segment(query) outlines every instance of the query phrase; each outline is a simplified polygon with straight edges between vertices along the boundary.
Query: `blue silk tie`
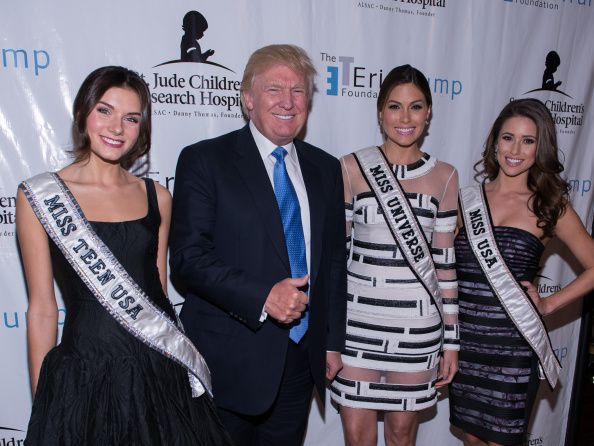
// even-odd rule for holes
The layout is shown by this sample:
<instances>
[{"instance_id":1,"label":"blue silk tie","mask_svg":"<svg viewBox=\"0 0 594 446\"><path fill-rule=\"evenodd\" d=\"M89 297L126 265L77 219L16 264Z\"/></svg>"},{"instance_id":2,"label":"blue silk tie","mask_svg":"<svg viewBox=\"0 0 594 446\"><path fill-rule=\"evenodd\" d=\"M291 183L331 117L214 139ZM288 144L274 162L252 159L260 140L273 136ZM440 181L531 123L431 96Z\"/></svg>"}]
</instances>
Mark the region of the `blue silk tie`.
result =
<instances>
[{"instance_id":1,"label":"blue silk tie","mask_svg":"<svg viewBox=\"0 0 594 446\"><path fill-rule=\"evenodd\" d=\"M299 201L293 185L287 172L284 158L288 152L282 147L278 147L271 153L276 159L273 172L273 178L275 193L280 212L291 270L291 275L293 278L302 277L307 274L306 250L301 217ZM299 321L290 330L289 337L293 342L298 343L306 333L308 325L309 312L306 308Z\"/></svg>"}]
</instances>

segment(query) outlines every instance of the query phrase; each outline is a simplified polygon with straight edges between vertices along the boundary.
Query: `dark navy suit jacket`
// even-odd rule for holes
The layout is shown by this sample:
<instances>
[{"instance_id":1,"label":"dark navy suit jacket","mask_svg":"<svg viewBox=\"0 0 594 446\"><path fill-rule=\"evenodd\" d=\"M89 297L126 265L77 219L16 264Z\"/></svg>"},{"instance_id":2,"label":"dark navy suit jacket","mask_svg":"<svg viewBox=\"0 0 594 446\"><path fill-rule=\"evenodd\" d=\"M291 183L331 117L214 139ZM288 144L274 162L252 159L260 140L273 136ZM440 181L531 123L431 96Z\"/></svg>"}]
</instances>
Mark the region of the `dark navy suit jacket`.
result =
<instances>
[{"instance_id":1,"label":"dark navy suit jacket","mask_svg":"<svg viewBox=\"0 0 594 446\"><path fill-rule=\"evenodd\" d=\"M267 295L276 282L291 276L280 213L270 180L249 128L246 127L210 140L206 140L184 148L179 158L176 171L170 244L170 264L174 280L180 280L186 290L181 316L187 334L204 356L211 371L215 401L219 407L245 414L261 414L270 408L277 394L284 366L288 339L288 328L269 317L263 323L259 321ZM308 197L311 223L310 320L308 332L309 358L315 384L323 400L325 385L325 351L342 351L344 347L346 306L345 229L343 186L339 163L334 157L307 143L294 140Z\"/></svg>"}]
</instances>

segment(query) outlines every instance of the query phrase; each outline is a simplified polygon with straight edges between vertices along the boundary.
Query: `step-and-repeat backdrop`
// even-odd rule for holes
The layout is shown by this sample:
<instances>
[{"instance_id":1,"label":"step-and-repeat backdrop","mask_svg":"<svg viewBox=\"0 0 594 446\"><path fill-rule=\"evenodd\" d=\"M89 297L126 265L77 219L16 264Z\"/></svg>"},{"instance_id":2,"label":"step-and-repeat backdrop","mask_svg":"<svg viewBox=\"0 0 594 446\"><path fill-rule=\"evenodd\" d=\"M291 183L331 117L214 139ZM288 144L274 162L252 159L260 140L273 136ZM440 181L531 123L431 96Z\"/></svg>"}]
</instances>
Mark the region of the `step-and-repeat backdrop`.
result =
<instances>
[{"instance_id":1,"label":"step-and-repeat backdrop","mask_svg":"<svg viewBox=\"0 0 594 446\"><path fill-rule=\"evenodd\" d=\"M15 191L20 181L41 171L58 169L69 163L71 109L74 96L86 74L101 65L120 64L140 72L150 87L153 106L153 148L148 175L174 192L176 161L181 148L198 140L213 137L245 125L240 107L239 84L247 58L256 48L273 43L293 43L307 49L317 69L317 88L305 139L337 156L381 141L374 110L379 84L392 67L408 63L421 69L429 79L434 98L433 115L422 149L458 167L462 186L474 182L472 166L479 159L484 140L500 109L512 98L535 97L545 102L555 118L573 204L584 221L591 226L594 123L592 118L594 74L594 9L590 0L192 0L161 1L155 0L106 0L99 2L25 0L4 2L0 7L0 168L0 443L8 445L22 444L31 406L26 353L26 290L15 237ZM564 445L579 329L579 304L547 321L563 368L559 388L551 392L544 383L525 445ZM561 246L554 246L543 260L538 287L544 297L570 282L579 268ZM459 434L449 426L446 393L435 409L423 413L418 438L419 445L460 445ZM305 445L342 445L343 436L337 411L328 403L325 410L314 401ZM187 29L194 27L205 61L185 62L179 56L185 16ZM65 311L61 302L59 324L63 324ZM542 89L546 78L554 89ZM182 302L174 290L170 290L173 300Z\"/></svg>"}]
</instances>

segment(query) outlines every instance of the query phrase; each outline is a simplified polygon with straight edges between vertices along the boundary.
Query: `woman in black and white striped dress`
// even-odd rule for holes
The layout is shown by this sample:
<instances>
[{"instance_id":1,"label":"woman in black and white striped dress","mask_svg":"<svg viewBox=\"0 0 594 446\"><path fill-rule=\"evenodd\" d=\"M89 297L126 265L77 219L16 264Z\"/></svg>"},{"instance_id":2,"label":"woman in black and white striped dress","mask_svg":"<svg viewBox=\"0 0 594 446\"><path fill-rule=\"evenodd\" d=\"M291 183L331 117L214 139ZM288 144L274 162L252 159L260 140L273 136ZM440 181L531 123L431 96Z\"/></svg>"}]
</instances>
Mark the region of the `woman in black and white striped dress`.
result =
<instances>
[{"instance_id":1,"label":"woman in black and white striped dress","mask_svg":"<svg viewBox=\"0 0 594 446\"><path fill-rule=\"evenodd\" d=\"M454 168L421 151L417 142L423 137L431 111L431 93L426 79L422 73L408 64L392 70L383 81L377 101L378 118L385 142L379 149L398 180L422 233L404 232L405 244L417 236L426 239L436 271L439 297L434 298L427 290L407 261L384 217L381 205L362 171L356 153L342 158L349 252L348 267L348 299L346 348L342 355L344 367L331 386L331 397L340 407L347 445L365 446L377 444L377 421L379 412L384 412L384 434L387 446L415 444L418 411L434 405L437 400L436 388L450 382L457 369L458 332L457 325L457 287L454 265L453 241L457 212L458 176Z\"/></svg>"}]
</instances>

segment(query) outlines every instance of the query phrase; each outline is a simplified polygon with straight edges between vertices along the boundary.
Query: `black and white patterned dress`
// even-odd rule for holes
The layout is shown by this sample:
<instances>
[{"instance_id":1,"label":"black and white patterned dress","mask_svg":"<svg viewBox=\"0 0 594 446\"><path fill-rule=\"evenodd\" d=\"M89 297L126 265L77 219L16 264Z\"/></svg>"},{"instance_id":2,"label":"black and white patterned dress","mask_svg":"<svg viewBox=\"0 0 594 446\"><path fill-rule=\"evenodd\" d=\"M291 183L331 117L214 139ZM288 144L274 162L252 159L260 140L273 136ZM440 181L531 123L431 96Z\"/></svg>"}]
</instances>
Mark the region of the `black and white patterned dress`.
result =
<instances>
[{"instance_id":1,"label":"black and white patterned dress","mask_svg":"<svg viewBox=\"0 0 594 446\"><path fill-rule=\"evenodd\" d=\"M457 271L460 289L460 326L461 348L459 359L459 370L450 388L450 419L452 424L482 439L505 445L517 445L523 441L531 411L539 384L537 357L515 326L491 288L473 253L467 237L465 227L461 229L455 241L457 260ZM540 258L544 250L542 242L534 235L524 230L512 227L498 226L493 228L496 242L506 264L518 281L532 281L538 271Z\"/></svg>"},{"instance_id":2,"label":"black and white patterned dress","mask_svg":"<svg viewBox=\"0 0 594 446\"><path fill-rule=\"evenodd\" d=\"M418 411L435 404L437 396L434 386L436 381L442 341L445 349L458 350L457 307L457 287L454 264L453 237L456 221L458 183L456 169L425 154L419 161L409 165L396 165L392 167L403 188L429 244L437 270L444 311L445 326L431 297L415 276L396 244L383 216L382 211L364 178L353 156L349 155L342 159L348 233L353 234L349 241L347 331L346 348L342 355L344 367L331 386L331 396L338 404L351 407L390 411L395 410Z\"/></svg>"}]
</instances>

